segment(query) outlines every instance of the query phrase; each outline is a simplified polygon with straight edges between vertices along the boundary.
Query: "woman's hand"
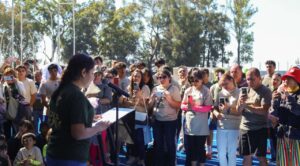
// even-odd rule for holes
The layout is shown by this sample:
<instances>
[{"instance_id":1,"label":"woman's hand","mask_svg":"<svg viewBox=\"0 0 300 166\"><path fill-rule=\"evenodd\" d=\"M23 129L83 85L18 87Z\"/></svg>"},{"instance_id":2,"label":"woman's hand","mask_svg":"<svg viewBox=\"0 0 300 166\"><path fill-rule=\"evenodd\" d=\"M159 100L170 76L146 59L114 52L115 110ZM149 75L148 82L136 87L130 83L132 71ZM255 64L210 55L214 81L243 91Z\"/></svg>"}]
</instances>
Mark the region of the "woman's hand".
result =
<instances>
[{"instance_id":1,"label":"woman's hand","mask_svg":"<svg viewBox=\"0 0 300 166\"><path fill-rule=\"evenodd\" d=\"M217 119L220 120L222 120L224 116L224 114L220 113L217 115Z\"/></svg>"},{"instance_id":2,"label":"woman's hand","mask_svg":"<svg viewBox=\"0 0 300 166\"><path fill-rule=\"evenodd\" d=\"M169 102L172 100L172 97L169 91L164 91L164 93L163 94L165 99Z\"/></svg>"},{"instance_id":3,"label":"woman's hand","mask_svg":"<svg viewBox=\"0 0 300 166\"><path fill-rule=\"evenodd\" d=\"M157 97L155 93L152 93L149 99L149 103L154 103L156 101Z\"/></svg>"},{"instance_id":4,"label":"woman's hand","mask_svg":"<svg viewBox=\"0 0 300 166\"><path fill-rule=\"evenodd\" d=\"M96 121L100 121L98 120L102 119L102 115L101 114L98 114L94 115L94 116L93 120Z\"/></svg>"},{"instance_id":5,"label":"woman's hand","mask_svg":"<svg viewBox=\"0 0 300 166\"><path fill-rule=\"evenodd\" d=\"M109 127L111 123L108 121L102 121L96 124L98 125L94 126L98 128L96 129L100 132L104 131L105 130Z\"/></svg>"},{"instance_id":6,"label":"woman's hand","mask_svg":"<svg viewBox=\"0 0 300 166\"><path fill-rule=\"evenodd\" d=\"M230 107L226 101L224 104L220 104L219 106L219 110L221 110L223 112L229 109Z\"/></svg>"},{"instance_id":7,"label":"woman's hand","mask_svg":"<svg viewBox=\"0 0 300 166\"><path fill-rule=\"evenodd\" d=\"M274 91L272 95L272 99L279 98L281 98L281 92L280 94L277 90L275 91Z\"/></svg>"},{"instance_id":8,"label":"woman's hand","mask_svg":"<svg viewBox=\"0 0 300 166\"><path fill-rule=\"evenodd\" d=\"M239 105L243 107L245 107L247 103L246 102L248 98L247 95L240 95L238 101Z\"/></svg>"}]
</instances>

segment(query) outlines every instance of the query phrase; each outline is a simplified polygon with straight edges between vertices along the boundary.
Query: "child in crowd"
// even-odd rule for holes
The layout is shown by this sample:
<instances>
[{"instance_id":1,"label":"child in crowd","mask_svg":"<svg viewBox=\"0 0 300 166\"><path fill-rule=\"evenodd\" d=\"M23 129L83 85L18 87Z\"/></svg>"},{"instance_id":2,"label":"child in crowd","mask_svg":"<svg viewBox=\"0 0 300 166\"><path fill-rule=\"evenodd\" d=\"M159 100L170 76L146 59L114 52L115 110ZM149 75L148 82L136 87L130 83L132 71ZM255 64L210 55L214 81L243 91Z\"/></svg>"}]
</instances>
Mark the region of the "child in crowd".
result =
<instances>
[{"instance_id":1,"label":"child in crowd","mask_svg":"<svg viewBox=\"0 0 300 166\"><path fill-rule=\"evenodd\" d=\"M18 133L15 136L15 137L8 139L8 154L10 157L11 161L15 161L14 160L19 150L22 146L21 139L23 135L24 134L30 132L34 132L34 128L32 123L31 122L27 120L23 120L19 125L18 129Z\"/></svg>"},{"instance_id":2,"label":"child in crowd","mask_svg":"<svg viewBox=\"0 0 300 166\"><path fill-rule=\"evenodd\" d=\"M22 145L25 146L21 148L18 153L14 161L14 165L19 166L31 165L38 166L44 165L42 155L40 150L38 147L34 146L36 142L36 138L35 134L31 133L27 133L23 135L21 141L22 139Z\"/></svg>"},{"instance_id":3,"label":"child in crowd","mask_svg":"<svg viewBox=\"0 0 300 166\"><path fill-rule=\"evenodd\" d=\"M8 144L4 143L0 145L0 165L3 166L11 166L10 158L9 157L7 153L7 145Z\"/></svg>"}]
</instances>

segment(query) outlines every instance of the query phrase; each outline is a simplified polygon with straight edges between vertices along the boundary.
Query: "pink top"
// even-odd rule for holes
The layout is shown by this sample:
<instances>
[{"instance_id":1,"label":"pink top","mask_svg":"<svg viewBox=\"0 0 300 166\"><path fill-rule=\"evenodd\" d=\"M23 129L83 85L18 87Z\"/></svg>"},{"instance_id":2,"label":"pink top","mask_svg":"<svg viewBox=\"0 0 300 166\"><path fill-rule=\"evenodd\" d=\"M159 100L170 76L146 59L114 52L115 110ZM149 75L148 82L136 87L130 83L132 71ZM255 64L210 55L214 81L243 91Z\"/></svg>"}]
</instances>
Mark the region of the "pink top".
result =
<instances>
[{"instance_id":1,"label":"pink top","mask_svg":"<svg viewBox=\"0 0 300 166\"><path fill-rule=\"evenodd\" d=\"M211 105L206 106L198 105L193 105L193 103L191 109L196 112L210 112L212 110L213 106ZM187 111L189 110L188 107L188 103L184 102L182 102L181 107L181 108L183 111Z\"/></svg>"}]
</instances>

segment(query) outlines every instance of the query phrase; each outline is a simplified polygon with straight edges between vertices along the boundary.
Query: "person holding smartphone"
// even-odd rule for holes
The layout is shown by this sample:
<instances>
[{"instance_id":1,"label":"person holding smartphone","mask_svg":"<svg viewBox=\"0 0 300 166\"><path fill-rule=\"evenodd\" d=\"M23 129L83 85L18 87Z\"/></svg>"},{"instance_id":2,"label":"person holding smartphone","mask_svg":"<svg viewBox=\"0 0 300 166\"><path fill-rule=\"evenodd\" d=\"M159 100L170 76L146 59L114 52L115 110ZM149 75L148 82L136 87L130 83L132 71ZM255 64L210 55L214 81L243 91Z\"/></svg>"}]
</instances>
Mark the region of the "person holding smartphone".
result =
<instances>
[{"instance_id":1,"label":"person holding smartphone","mask_svg":"<svg viewBox=\"0 0 300 166\"><path fill-rule=\"evenodd\" d=\"M220 166L236 166L236 153L237 145L239 134L239 128L241 120L241 113L236 110L237 101L239 97L240 91L237 87L233 77L232 77L229 72L223 74L219 81L219 84L222 89L217 95L214 103L215 107L213 113L218 120L217 127L217 144L218 154Z\"/></svg>"},{"instance_id":2,"label":"person holding smartphone","mask_svg":"<svg viewBox=\"0 0 300 166\"><path fill-rule=\"evenodd\" d=\"M16 79L16 74L15 70L9 67L8 67L4 70L3 77L4 82L3 85L3 89L2 89L5 101L7 112L7 120L3 125L4 129L4 133L6 136L6 138L9 138L15 134L18 130L18 126L20 122L19 120L14 120L17 116L19 102L21 102L25 100L24 98L25 94L25 89L24 84ZM11 134L11 130L13 131Z\"/></svg>"},{"instance_id":3,"label":"person holding smartphone","mask_svg":"<svg viewBox=\"0 0 300 166\"><path fill-rule=\"evenodd\" d=\"M249 86L247 91L243 90L239 97L237 106L237 110L242 113L242 118L240 126L240 139L239 146L240 154L244 157L243 164L246 166L252 165L252 155L255 153L259 160L261 166L267 166L266 154L267 146L267 119L268 111L271 105L272 95L270 89L263 85L261 81L261 77L260 72L257 68L250 68L246 74L246 79Z\"/></svg>"},{"instance_id":4,"label":"person holding smartphone","mask_svg":"<svg viewBox=\"0 0 300 166\"><path fill-rule=\"evenodd\" d=\"M137 113L142 113L139 115L143 115L143 117L147 118L148 110L147 102L150 96L150 90L148 86L144 83L143 78L143 74L141 70L140 69L136 69L132 72L131 76L131 80L128 89L130 96L129 100L124 101L130 105L130 107L134 108ZM140 123L142 124L136 123L135 126L134 136L133 140L134 144L129 147L132 150L128 161L127 162L128 165L130 165L137 162L138 166L139 165L145 166L145 155L146 145L151 141L150 134L150 129L149 125L143 123L144 121ZM136 120L136 122L140 122L138 121ZM147 121L147 119L144 120Z\"/></svg>"},{"instance_id":5,"label":"person holding smartphone","mask_svg":"<svg viewBox=\"0 0 300 166\"><path fill-rule=\"evenodd\" d=\"M300 159L299 151L300 143L300 68L296 67L293 67L287 71L282 77L282 79L285 83L284 87L275 91L273 97L274 97L272 102L273 110L269 118L276 126L278 123L277 132L277 165L299 165Z\"/></svg>"},{"instance_id":6,"label":"person holding smartphone","mask_svg":"<svg viewBox=\"0 0 300 166\"><path fill-rule=\"evenodd\" d=\"M197 68L193 68L189 73L188 79L191 86L185 90L181 106L184 116L183 115L184 121L183 127L184 129L184 144L187 156L185 165L189 165L194 166L198 165L204 166L206 158L205 143L206 139L209 134L208 119L208 113L211 111L213 102L209 89L203 84L203 72Z\"/></svg>"},{"instance_id":7,"label":"person holding smartphone","mask_svg":"<svg viewBox=\"0 0 300 166\"><path fill-rule=\"evenodd\" d=\"M169 70L163 69L158 71L156 75L159 82L158 86L154 87L152 94L150 98L149 105L150 107L154 107L154 112L155 120L153 125L154 143L155 141L154 151L155 157L154 155L155 166L164 166L166 165L171 166L175 166L176 160L176 131L178 123L177 118L177 114L180 107L181 101L180 93L178 88L171 83L172 78ZM166 156L165 158L165 152L167 152Z\"/></svg>"}]
</instances>

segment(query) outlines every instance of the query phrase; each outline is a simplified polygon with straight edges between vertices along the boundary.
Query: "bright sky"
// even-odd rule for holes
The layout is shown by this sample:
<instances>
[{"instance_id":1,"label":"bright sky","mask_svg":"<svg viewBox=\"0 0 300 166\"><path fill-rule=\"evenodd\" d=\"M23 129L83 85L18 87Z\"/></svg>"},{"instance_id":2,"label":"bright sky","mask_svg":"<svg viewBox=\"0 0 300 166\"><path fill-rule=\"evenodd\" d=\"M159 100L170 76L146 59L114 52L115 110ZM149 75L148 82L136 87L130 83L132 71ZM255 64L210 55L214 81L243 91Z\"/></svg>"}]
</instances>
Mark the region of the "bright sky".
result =
<instances>
[{"instance_id":1,"label":"bright sky","mask_svg":"<svg viewBox=\"0 0 300 166\"><path fill-rule=\"evenodd\" d=\"M264 61L271 59L275 61L279 67L279 70L286 70L290 66L295 64L295 60L300 57L300 9L300 0L253 0L253 5L258 7L258 11L255 15L252 20L256 24L251 28L254 33L254 42L253 49L254 53L252 66L264 69ZM230 47L235 47L235 43L232 39L232 43ZM244 66L251 66L251 64Z\"/></svg>"}]
</instances>

